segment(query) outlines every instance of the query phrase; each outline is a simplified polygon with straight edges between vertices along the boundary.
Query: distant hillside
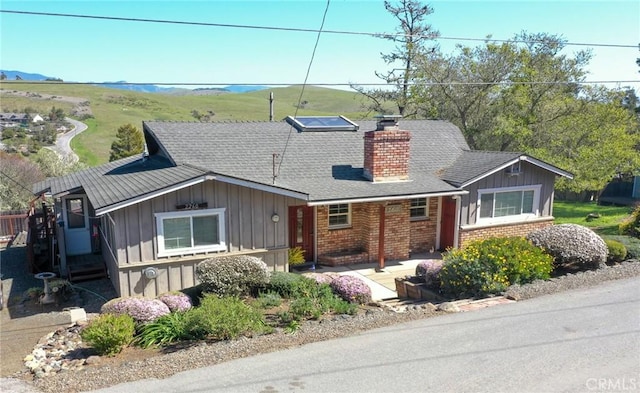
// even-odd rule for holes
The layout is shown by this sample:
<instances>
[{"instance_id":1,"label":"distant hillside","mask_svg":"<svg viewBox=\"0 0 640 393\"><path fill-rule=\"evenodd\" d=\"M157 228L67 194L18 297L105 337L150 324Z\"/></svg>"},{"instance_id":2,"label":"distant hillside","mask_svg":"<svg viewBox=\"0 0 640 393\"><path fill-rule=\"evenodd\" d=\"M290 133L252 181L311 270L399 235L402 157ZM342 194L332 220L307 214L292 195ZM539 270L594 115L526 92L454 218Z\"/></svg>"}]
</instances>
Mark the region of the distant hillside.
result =
<instances>
[{"instance_id":1,"label":"distant hillside","mask_svg":"<svg viewBox=\"0 0 640 393\"><path fill-rule=\"evenodd\" d=\"M125 81L118 81L114 82L105 82L94 85L96 86L124 90L141 92L146 93L173 93L177 91L187 91L190 89L183 89L172 87L163 87L155 85L149 84L134 84L136 85L129 84Z\"/></svg>"},{"instance_id":2,"label":"distant hillside","mask_svg":"<svg viewBox=\"0 0 640 393\"><path fill-rule=\"evenodd\" d=\"M7 80L15 80L18 75L22 80L39 81L43 81L49 79L57 79L57 78L45 76L45 75L34 73L29 73L21 71L11 70L0 70L0 72L4 74L7 78Z\"/></svg>"},{"instance_id":3,"label":"distant hillside","mask_svg":"<svg viewBox=\"0 0 640 393\"><path fill-rule=\"evenodd\" d=\"M0 83L0 112L22 111L26 106L42 113L48 113L53 106L64 109L66 113L83 120L90 128L72 140L72 147L84 163L95 165L108 161L110 147L119 126L130 123L141 129L143 120L200 121L269 121L269 93L274 92L274 120L279 121L295 113L301 87L297 86L239 93L219 92L215 94L197 94L189 93L161 94L112 89L100 86L59 83L51 84L37 84L9 79ZM367 101L362 95L352 92L312 86L307 86L297 115L343 115L355 121L375 115L366 111Z\"/></svg>"}]
</instances>

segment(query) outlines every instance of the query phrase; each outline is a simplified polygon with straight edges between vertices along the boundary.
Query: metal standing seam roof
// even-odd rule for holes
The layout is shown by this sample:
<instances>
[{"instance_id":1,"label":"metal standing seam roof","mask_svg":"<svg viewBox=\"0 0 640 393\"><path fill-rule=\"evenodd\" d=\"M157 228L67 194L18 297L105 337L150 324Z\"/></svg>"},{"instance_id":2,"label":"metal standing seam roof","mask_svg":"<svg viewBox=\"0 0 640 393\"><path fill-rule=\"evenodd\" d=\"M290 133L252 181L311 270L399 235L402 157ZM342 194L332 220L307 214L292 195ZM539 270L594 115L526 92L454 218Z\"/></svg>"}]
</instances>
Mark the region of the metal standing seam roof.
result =
<instances>
[{"instance_id":1,"label":"metal standing seam roof","mask_svg":"<svg viewBox=\"0 0 640 393\"><path fill-rule=\"evenodd\" d=\"M168 160L160 156L150 156L144 160L139 154L135 156L123 159L61 177L50 178L34 185L34 194L41 194L48 191L54 195L61 195L67 192L82 188L86 194L95 210L104 209L131 199L154 193L181 183L206 175L206 172L199 169L183 165L174 165Z\"/></svg>"}]
</instances>

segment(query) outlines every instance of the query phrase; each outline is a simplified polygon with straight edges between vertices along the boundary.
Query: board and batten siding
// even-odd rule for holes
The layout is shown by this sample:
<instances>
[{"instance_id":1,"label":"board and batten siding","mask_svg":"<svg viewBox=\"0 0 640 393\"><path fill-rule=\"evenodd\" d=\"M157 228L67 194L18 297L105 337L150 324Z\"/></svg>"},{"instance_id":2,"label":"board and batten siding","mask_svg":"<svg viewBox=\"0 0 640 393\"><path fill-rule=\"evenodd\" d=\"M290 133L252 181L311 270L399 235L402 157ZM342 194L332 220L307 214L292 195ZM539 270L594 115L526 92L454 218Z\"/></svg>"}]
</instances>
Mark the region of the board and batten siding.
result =
<instances>
[{"instance_id":1,"label":"board and batten siding","mask_svg":"<svg viewBox=\"0 0 640 393\"><path fill-rule=\"evenodd\" d=\"M119 278L111 278L122 296L142 295L154 296L163 292L185 288L196 284L195 267L202 260L224 253L250 254L261 258L272 270L285 270L287 261L288 237L287 218L288 206L306 203L293 198L213 180L210 180L112 212L111 215L116 223L114 232L116 260ZM207 208L225 208L226 252L211 252L206 254L186 255L175 257L157 258L156 222L155 214L176 211L176 205L207 202ZM143 269L149 265L159 270L158 277L150 280L143 276ZM274 213L282 217L276 224L270 219Z\"/></svg>"},{"instance_id":2,"label":"board and batten siding","mask_svg":"<svg viewBox=\"0 0 640 393\"><path fill-rule=\"evenodd\" d=\"M462 196L460 225L464 226L476 224L478 212L477 210L478 190L500 188L517 187L531 185L541 185L539 205L540 217L547 217L552 215L552 204L554 192L555 175L551 172L526 162L520 162L522 172L516 176L510 176L503 170L497 172L463 188L470 193Z\"/></svg>"}]
</instances>

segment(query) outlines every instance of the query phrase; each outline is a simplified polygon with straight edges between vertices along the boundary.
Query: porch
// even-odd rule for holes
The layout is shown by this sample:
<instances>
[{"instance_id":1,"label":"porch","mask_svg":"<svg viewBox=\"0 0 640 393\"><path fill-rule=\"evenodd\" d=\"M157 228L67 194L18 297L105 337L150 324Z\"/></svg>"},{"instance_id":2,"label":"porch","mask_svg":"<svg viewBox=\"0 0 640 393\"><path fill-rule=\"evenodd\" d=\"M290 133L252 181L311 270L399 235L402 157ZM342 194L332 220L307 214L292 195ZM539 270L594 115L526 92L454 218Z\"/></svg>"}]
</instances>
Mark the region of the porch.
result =
<instances>
[{"instance_id":1,"label":"porch","mask_svg":"<svg viewBox=\"0 0 640 393\"><path fill-rule=\"evenodd\" d=\"M438 252L432 253L422 253L412 255L411 259L392 261L385 261L385 266L382 270L378 269L378 263L368 263L338 266L331 266L317 265L315 272L320 273L334 272L342 275L345 274L355 276L364 280L372 290L372 300L376 301L398 297L395 284L395 279L407 276L411 276L415 275L415 268L421 262L428 260L442 260L442 254Z\"/></svg>"}]
</instances>

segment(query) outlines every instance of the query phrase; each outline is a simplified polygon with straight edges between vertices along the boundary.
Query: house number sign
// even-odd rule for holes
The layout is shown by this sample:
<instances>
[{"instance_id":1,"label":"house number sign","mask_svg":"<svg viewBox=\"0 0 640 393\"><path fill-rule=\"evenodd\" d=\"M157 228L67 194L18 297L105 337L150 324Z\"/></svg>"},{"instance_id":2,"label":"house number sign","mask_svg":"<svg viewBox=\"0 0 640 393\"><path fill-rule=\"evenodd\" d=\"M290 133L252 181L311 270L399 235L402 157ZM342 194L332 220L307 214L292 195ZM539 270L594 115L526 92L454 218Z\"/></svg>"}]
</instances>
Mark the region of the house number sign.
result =
<instances>
[{"instance_id":1,"label":"house number sign","mask_svg":"<svg viewBox=\"0 0 640 393\"><path fill-rule=\"evenodd\" d=\"M202 202L204 203L192 203L182 204L176 205L176 209L179 210L188 210L205 209L209 206L207 202Z\"/></svg>"},{"instance_id":2,"label":"house number sign","mask_svg":"<svg viewBox=\"0 0 640 393\"><path fill-rule=\"evenodd\" d=\"M385 213L390 214L394 214L401 213L402 211L402 205L400 204L396 204L392 205L389 205L385 206Z\"/></svg>"}]
</instances>

